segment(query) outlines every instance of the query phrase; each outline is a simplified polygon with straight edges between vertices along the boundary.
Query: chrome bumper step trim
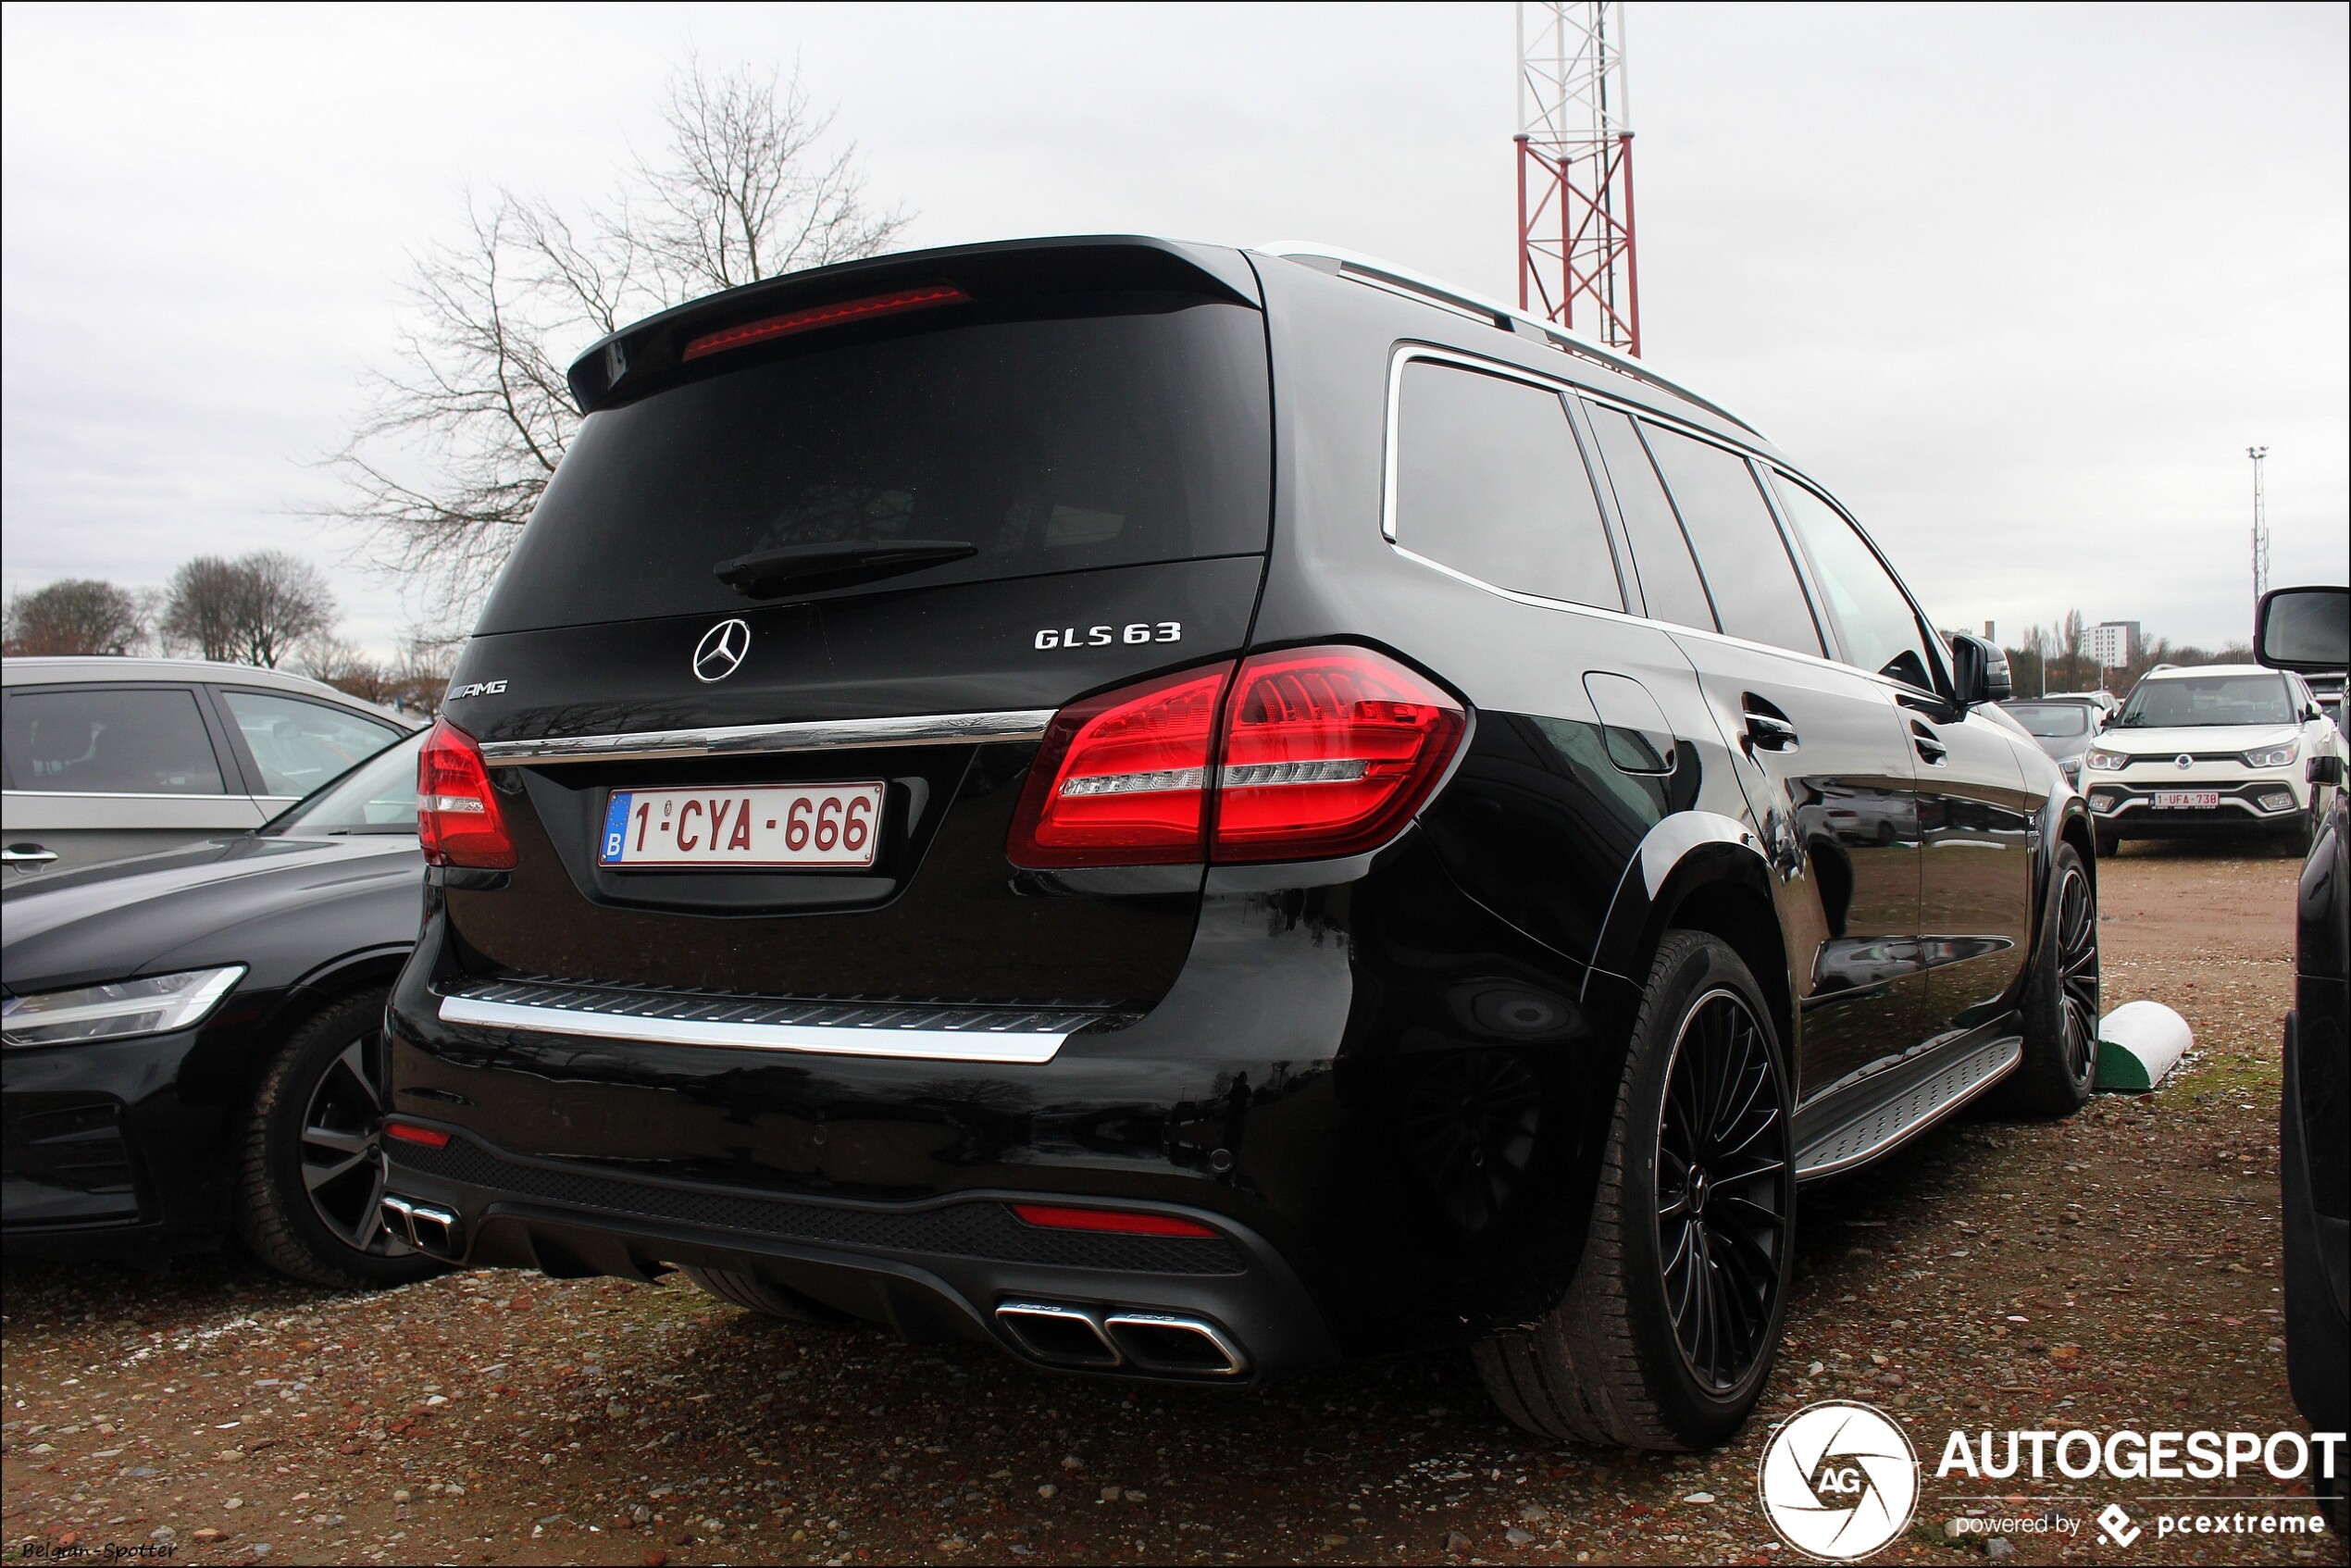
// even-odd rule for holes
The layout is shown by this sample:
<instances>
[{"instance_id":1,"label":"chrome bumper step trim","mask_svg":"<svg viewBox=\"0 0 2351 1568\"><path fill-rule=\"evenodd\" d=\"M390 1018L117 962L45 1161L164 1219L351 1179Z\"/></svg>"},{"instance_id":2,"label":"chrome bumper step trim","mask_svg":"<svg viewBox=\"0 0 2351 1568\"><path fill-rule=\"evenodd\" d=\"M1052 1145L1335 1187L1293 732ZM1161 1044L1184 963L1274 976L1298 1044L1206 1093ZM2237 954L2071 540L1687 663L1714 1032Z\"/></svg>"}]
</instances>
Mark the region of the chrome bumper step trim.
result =
<instances>
[{"instance_id":1,"label":"chrome bumper step trim","mask_svg":"<svg viewBox=\"0 0 2351 1568\"><path fill-rule=\"evenodd\" d=\"M723 1020L660 1017L586 1009L518 1004L445 995L440 1000L439 1015L446 1023L601 1039L854 1056L1035 1065L1051 1061L1074 1029L949 1029L911 1027L865 1027L820 1025L731 1022Z\"/></svg>"}]
</instances>

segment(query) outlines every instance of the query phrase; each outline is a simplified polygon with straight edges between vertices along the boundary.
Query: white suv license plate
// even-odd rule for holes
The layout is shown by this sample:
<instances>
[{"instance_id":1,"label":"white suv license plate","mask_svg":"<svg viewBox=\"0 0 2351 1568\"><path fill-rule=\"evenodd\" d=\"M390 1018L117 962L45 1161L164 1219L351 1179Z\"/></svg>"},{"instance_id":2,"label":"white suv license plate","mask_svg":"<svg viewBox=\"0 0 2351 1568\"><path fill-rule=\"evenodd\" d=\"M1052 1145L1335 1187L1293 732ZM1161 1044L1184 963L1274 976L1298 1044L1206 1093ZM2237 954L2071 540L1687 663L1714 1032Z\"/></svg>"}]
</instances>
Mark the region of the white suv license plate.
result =
<instances>
[{"instance_id":1,"label":"white suv license plate","mask_svg":"<svg viewBox=\"0 0 2351 1568\"><path fill-rule=\"evenodd\" d=\"M876 861L885 785L860 781L816 785L615 790L610 798L598 844L598 864L616 867L866 867Z\"/></svg>"},{"instance_id":2,"label":"white suv license plate","mask_svg":"<svg viewBox=\"0 0 2351 1568\"><path fill-rule=\"evenodd\" d=\"M2154 793L2154 804L2157 809L2217 809L2220 802L2219 791L2177 791L2160 790Z\"/></svg>"}]
</instances>

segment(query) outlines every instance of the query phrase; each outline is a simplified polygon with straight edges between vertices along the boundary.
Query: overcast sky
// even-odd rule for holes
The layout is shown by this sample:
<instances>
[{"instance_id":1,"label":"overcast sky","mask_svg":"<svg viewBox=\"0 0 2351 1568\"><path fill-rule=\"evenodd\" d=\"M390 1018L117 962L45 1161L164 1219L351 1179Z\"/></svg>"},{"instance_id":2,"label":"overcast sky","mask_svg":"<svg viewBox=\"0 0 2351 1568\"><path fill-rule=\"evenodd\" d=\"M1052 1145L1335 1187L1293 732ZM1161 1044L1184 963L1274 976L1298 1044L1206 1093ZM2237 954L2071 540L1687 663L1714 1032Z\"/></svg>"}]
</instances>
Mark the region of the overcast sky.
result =
<instances>
[{"instance_id":1,"label":"overcast sky","mask_svg":"<svg viewBox=\"0 0 2351 1568\"><path fill-rule=\"evenodd\" d=\"M76 575L156 585L189 554L285 545L330 565L355 635L388 652L405 619L397 590L342 564L347 543L301 515L331 487L317 460L339 447L360 406L362 367L387 359L407 254L455 227L468 183L580 200L607 191L634 147L657 147L656 92L677 62L799 66L864 154L873 195L912 209L914 245L1034 233L1138 230L1236 242L1309 237L1389 257L1495 294L1512 293L1513 6L1480 4L1220 7L825 6L197 10L8 5L0 20L0 505L9 591ZM2274 581L2344 580L2351 503L2346 9L2340 6L2056 8L1654 6L1633 0L1628 24L1648 359L1748 417L1851 504L1945 625L1996 619L2005 637L2072 608L2208 644L2248 634L2249 442L2268 443Z\"/></svg>"}]
</instances>

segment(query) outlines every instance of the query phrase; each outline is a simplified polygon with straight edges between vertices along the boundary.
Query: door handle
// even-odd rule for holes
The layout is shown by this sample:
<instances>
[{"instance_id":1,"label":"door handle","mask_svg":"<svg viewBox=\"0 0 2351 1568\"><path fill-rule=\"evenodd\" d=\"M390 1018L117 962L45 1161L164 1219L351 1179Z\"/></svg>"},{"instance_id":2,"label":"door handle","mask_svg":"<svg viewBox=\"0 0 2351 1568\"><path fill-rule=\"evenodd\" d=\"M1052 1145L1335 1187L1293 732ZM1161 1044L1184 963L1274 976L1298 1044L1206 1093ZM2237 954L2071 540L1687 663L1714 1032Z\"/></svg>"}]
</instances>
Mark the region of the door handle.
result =
<instances>
[{"instance_id":1,"label":"door handle","mask_svg":"<svg viewBox=\"0 0 2351 1568\"><path fill-rule=\"evenodd\" d=\"M19 842L0 848L0 865L30 871L56 861L59 856L35 842Z\"/></svg>"},{"instance_id":2,"label":"door handle","mask_svg":"<svg viewBox=\"0 0 2351 1568\"><path fill-rule=\"evenodd\" d=\"M1930 765L1945 765L1949 750L1939 739L1932 728L1921 721L1913 719L1910 726L1914 745L1922 760Z\"/></svg>"},{"instance_id":3,"label":"door handle","mask_svg":"<svg viewBox=\"0 0 2351 1568\"><path fill-rule=\"evenodd\" d=\"M1748 709L1745 714L1746 726L1745 736L1750 749L1781 752L1796 750L1800 742L1795 728L1783 718Z\"/></svg>"}]
</instances>

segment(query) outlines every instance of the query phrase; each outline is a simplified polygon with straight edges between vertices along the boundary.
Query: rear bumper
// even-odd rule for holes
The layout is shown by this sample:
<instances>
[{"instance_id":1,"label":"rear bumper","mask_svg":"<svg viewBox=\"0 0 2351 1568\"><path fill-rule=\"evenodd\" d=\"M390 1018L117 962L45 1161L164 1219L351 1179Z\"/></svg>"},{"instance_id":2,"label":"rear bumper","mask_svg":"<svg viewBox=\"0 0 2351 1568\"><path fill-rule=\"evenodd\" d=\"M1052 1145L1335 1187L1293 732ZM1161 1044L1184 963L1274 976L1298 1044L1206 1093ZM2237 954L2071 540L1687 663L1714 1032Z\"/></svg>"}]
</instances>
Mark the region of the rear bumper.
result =
<instances>
[{"instance_id":1,"label":"rear bumper","mask_svg":"<svg viewBox=\"0 0 2351 1568\"><path fill-rule=\"evenodd\" d=\"M1238 1383L1299 1371L1335 1358L1337 1348L1299 1278L1267 1241L1225 1216L1176 1205L1119 1203L1191 1220L1217 1232L1213 1238L1099 1234L1028 1226L1008 1206L1021 1200L1067 1203L1067 1192L977 1189L916 1202L848 1201L646 1176L582 1162L517 1158L455 1128L446 1149L392 1143L388 1194L454 1219L422 1237L428 1250L470 1266L529 1267L560 1277L606 1275L652 1278L665 1265L690 1264L757 1274L839 1313L885 1323L911 1340L964 1339L995 1343L1020 1358L1051 1369ZM1196 1323L1232 1348L1228 1365L1188 1365L1117 1331L1122 1315ZM1075 1334L1051 1333L1053 1315L1065 1316Z\"/></svg>"},{"instance_id":2,"label":"rear bumper","mask_svg":"<svg viewBox=\"0 0 2351 1568\"><path fill-rule=\"evenodd\" d=\"M200 1033L193 1030L115 1042L12 1050L0 1058L0 1229L12 1253L63 1258L140 1256L199 1250L218 1244L226 1224L226 1175L219 1156L223 1106L185 1096L180 1079Z\"/></svg>"}]
</instances>

